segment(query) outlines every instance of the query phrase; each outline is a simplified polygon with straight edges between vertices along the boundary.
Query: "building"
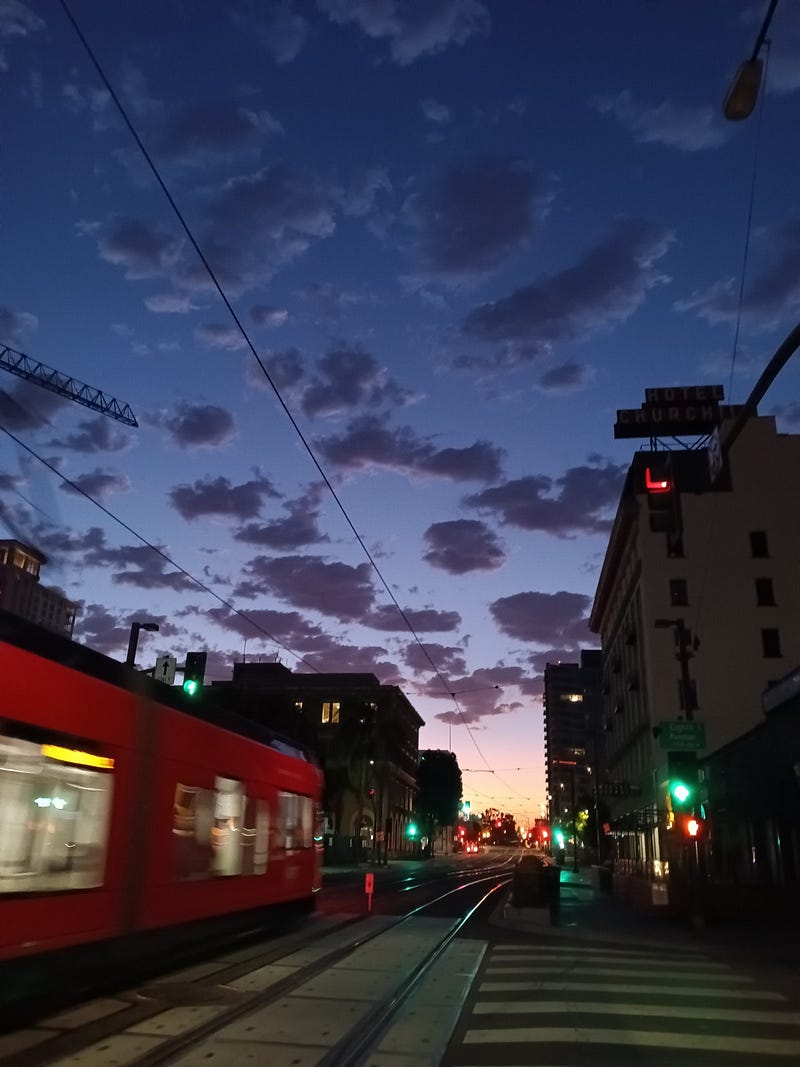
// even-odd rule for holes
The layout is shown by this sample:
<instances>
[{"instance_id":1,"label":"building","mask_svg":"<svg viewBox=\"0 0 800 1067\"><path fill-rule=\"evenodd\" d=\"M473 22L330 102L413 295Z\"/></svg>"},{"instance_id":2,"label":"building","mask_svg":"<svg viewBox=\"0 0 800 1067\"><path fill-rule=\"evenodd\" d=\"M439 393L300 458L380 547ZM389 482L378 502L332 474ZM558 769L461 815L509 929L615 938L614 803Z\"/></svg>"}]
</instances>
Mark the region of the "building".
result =
<instances>
[{"instance_id":1,"label":"building","mask_svg":"<svg viewBox=\"0 0 800 1067\"><path fill-rule=\"evenodd\" d=\"M261 721L285 735L317 750L325 773L325 809L326 847L331 854L351 857L358 841L372 852L411 852L415 846L407 834L417 793L418 735L424 722L398 686L382 685L372 673L295 673L280 663L250 663L235 663L231 682L213 682L214 697L248 717Z\"/></svg>"},{"instance_id":2,"label":"building","mask_svg":"<svg viewBox=\"0 0 800 1067\"><path fill-rule=\"evenodd\" d=\"M702 764L706 807L706 872L713 888L714 912L729 917L764 915L797 922L797 896L800 883L800 668L796 668L762 694L763 717L759 725L710 755Z\"/></svg>"},{"instance_id":3,"label":"building","mask_svg":"<svg viewBox=\"0 0 800 1067\"><path fill-rule=\"evenodd\" d=\"M77 608L75 604L67 599L60 590L40 585L40 569L47 561L46 557L36 549L18 540L0 540L0 608L37 624L44 628L67 637L72 636Z\"/></svg>"},{"instance_id":4,"label":"building","mask_svg":"<svg viewBox=\"0 0 800 1067\"><path fill-rule=\"evenodd\" d=\"M579 663L547 664L544 674L544 694L543 707L548 817L551 824L572 828L579 807L592 809L596 825L597 784L604 776L601 766L603 753L601 666L602 653L598 650L582 650Z\"/></svg>"},{"instance_id":5,"label":"building","mask_svg":"<svg viewBox=\"0 0 800 1067\"><path fill-rule=\"evenodd\" d=\"M608 544L590 616L590 628L602 638L604 717L609 777L623 795L612 798L611 808L619 871L660 878L677 855L666 809L667 755L653 732L659 723L694 719L705 725L706 751L722 748L761 721L761 693L786 672L784 654L796 661L800 640L800 567L796 564L800 526L800 435L779 435L772 417L750 418L730 454L728 468L713 484L709 477L707 451L696 448L671 451L668 456L677 493L677 531L664 533L651 530L652 498L646 485L665 460L665 451L638 451L628 472ZM675 639L681 631L687 634L679 649ZM682 677L682 652L687 660L686 677Z\"/></svg>"}]
</instances>

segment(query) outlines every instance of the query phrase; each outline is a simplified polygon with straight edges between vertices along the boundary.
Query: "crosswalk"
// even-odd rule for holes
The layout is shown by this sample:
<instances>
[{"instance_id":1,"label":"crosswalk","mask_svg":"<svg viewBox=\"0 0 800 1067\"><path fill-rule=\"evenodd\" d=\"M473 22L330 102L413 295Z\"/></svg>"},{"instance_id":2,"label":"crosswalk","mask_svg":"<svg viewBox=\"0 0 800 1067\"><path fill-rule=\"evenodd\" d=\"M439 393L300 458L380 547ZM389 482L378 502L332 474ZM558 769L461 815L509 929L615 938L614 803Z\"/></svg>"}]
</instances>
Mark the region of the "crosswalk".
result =
<instances>
[{"instance_id":1,"label":"crosswalk","mask_svg":"<svg viewBox=\"0 0 800 1067\"><path fill-rule=\"evenodd\" d=\"M487 954L468 1005L443 1063L448 1067L623 1067L628 1064L652 1067L716 1067L800 1064L800 1015L779 991L759 987L749 975L692 950L615 948L591 943L549 942L545 944L496 944Z\"/></svg>"}]
</instances>

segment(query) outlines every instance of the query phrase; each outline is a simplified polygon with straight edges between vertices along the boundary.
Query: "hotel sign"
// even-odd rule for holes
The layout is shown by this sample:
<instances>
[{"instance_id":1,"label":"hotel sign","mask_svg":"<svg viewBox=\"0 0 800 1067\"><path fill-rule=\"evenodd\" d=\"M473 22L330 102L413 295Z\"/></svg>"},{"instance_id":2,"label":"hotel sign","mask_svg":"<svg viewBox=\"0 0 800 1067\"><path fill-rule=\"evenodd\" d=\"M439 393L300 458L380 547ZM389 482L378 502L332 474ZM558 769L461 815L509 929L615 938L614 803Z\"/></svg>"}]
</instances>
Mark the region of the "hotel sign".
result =
<instances>
[{"instance_id":1,"label":"hotel sign","mask_svg":"<svg viewBox=\"0 0 800 1067\"><path fill-rule=\"evenodd\" d=\"M633 438L682 435L702 435L710 433L725 419L734 417L741 410L741 406L724 405L719 402L724 399L724 388L720 385L684 387L652 388L645 389L645 402L637 409L618 409L614 433L614 438Z\"/></svg>"}]
</instances>

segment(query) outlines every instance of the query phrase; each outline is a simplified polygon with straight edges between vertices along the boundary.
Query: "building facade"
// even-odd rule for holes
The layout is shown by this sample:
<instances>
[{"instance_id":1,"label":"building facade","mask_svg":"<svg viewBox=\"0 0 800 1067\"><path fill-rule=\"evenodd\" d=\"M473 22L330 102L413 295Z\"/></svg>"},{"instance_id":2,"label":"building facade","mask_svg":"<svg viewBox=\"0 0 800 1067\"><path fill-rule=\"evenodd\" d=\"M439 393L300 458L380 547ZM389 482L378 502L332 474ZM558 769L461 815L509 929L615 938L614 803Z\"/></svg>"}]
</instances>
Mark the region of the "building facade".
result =
<instances>
[{"instance_id":1,"label":"building facade","mask_svg":"<svg viewBox=\"0 0 800 1067\"><path fill-rule=\"evenodd\" d=\"M786 656L795 663L800 649L800 568L797 564L800 536L800 435L779 435L772 417L753 417L730 452L728 469L712 484L705 449L670 451L672 473L679 493L680 528L678 537L651 530L647 475L664 461L664 452L640 451L634 456L620 500L591 611L590 628L602 638L604 726L610 780L632 795L610 798L619 869L660 878L676 855L666 810L667 755L653 732L659 723L687 720L686 704L690 701L693 718L705 725L707 752L721 748L761 721L761 693L786 672ZM676 637L681 628L688 632L688 676L684 677Z\"/></svg>"},{"instance_id":2,"label":"building facade","mask_svg":"<svg viewBox=\"0 0 800 1067\"><path fill-rule=\"evenodd\" d=\"M47 561L45 556L36 549L16 540L0 540L0 608L66 637L72 636L77 609L76 605L65 597L60 590L46 587L40 584L40 569Z\"/></svg>"},{"instance_id":3,"label":"building facade","mask_svg":"<svg viewBox=\"0 0 800 1067\"><path fill-rule=\"evenodd\" d=\"M548 819L553 826L573 827L579 809L591 808L597 821L598 783L603 779L602 688L602 654L600 650L582 650L579 663L547 664L544 674L544 690L543 707Z\"/></svg>"},{"instance_id":4,"label":"building facade","mask_svg":"<svg viewBox=\"0 0 800 1067\"><path fill-rule=\"evenodd\" d=\"M279 663L235 663L232 681L212 683L214 695L246 716L263 722L285 735L317 750L325 774L324 815L327 851L345 858L358 849L379 854L412 852L416 845L406 832L412 822L417 792L418 734L424 722L398 686L382 685L373 673L296 673Z\"/></svg>"}]
</instances>

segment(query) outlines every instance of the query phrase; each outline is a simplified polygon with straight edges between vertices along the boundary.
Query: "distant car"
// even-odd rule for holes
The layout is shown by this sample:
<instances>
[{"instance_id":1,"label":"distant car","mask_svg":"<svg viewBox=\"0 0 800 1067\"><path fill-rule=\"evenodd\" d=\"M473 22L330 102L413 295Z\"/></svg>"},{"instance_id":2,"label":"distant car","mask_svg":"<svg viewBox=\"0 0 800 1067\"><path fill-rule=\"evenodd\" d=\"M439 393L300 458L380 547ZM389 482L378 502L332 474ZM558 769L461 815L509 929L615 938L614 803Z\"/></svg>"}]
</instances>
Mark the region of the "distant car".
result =
<instances>
[{"instance_id":1,"label":"distant car","mask_svg":"<svg viewBox=\"0 0 800 1067\"><path fill-rule=\"evenodd\" d=\"M466 852L471 853L476 853L480 852L480 845L475 842L468 842L465 848Z\"/></svg>"}]
</instances>

